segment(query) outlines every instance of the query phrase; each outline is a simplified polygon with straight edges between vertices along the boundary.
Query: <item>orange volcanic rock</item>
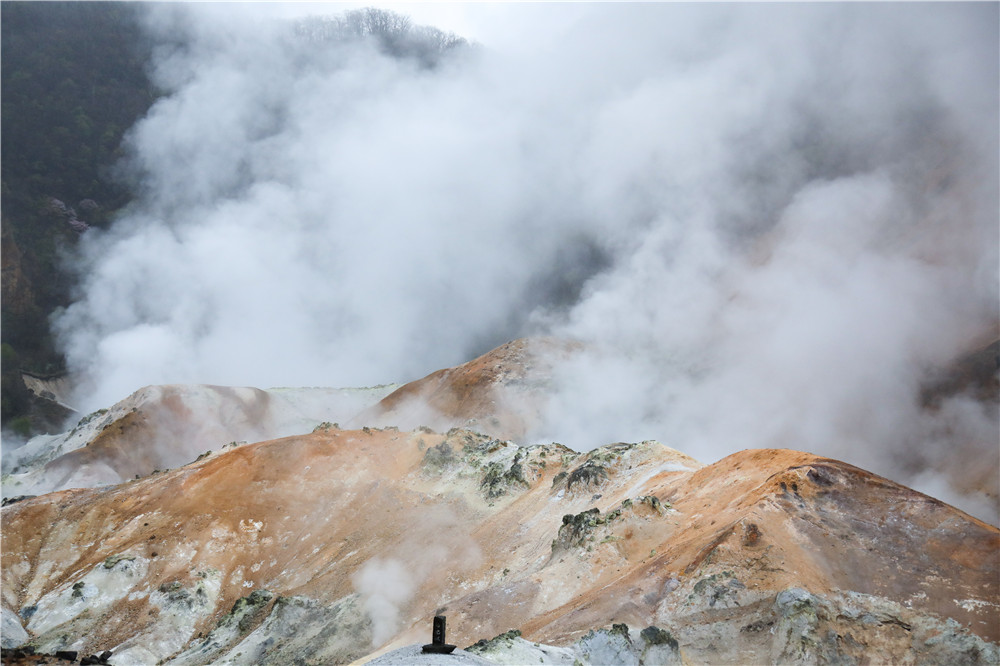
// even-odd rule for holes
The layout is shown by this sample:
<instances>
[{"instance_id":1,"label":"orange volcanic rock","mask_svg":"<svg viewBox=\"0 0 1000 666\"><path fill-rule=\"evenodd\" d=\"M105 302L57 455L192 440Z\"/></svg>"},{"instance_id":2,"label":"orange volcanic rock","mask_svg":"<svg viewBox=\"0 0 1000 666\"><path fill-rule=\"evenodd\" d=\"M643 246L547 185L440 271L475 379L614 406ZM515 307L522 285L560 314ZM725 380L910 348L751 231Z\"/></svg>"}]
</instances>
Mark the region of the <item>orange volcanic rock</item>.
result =
<instances>
[{"instance_id":1,"label":"orange volcanic rock","mask_svg":"<svg viewBox=\"0 0 1000 666\"><path fill-rule=\"evenodd\" d=\"M3 603L5 619L20 618L39 650L115 651L112 663L341 663L426 639L433 614L449 615L449 642L463 646L517 627L523 634L519 649L534 649L532 641L564 645L611 635L587 633L613 623L626 624L614 640L643 641L667 646L690 663L860 661L996 663L1000 621L1000 531L936 500L841 462L788 450L743 451L707 467L656 442L614 444L582 455L558 445L526 447L467 431L340 430L330 427L305 435L229 448L183 467L109 488L66 490L3 507Z\"/></svg>"},{"instance_id":2,"label":"orange volcanic rock","mask_svg":"<svg viewBox=\"0 0 1000 666\"><path fill-rule=\"evenodd\" d=\"M473 427L506 439L520 440L537 422L551 384L554 365L582 348L582 344L553 338L523 338L505 344L471 361L456 367L439 370L422 379L407 383L352 420L353 425L389 424L408 429L424 425L443 430L456 425Z\"/></svg>"}]
</instances>

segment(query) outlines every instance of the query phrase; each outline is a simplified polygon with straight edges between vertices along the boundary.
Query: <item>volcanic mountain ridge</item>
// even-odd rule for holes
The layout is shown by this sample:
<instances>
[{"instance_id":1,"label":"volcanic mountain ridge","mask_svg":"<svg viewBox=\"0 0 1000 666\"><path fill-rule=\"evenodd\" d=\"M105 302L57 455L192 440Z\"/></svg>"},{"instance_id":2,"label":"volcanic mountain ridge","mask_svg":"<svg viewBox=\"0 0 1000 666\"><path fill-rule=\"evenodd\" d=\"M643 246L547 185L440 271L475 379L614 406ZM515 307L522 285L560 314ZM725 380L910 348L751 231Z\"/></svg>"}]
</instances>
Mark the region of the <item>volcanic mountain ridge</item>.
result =
<instances>
[{"instance_id":1,"label":"volcanic mountain ridge","mask_svg":"<svg viewBox=\"0 0 1000 666\"><path fill-rule=\"evenodd\" d=\"M60 490L8 503L3 509L3 643L49 653L70 649L86 655L111 650L113 664L237 664L348 663L427 641L432 615L447 614L450 641L496 663L989 663L1000 660L1000 530L927 496L845 463L807 453L778 449L744 450L707 466L658 442L616 443L582 454L560 444L519 446L509 439L477 432L491 427L514 434L534 417L531 412L492 408L488 387L512 378L525 398L544 393L546 366L535 361L538 348L519 340L467 365L434 374L381 399L371 395L355 414L372 424L399 414L407 395L476 420L469 428L407 430L325 422L304 434L218 448L185 465L108 485ZM185 446L182 436L158 430L165 421L139 418L145 407L133 403L74 450L104 463L123 479L135 469L106 461L130 459L152 464L148 447ZM257 412L218 411L245 428ZM116 427L131 417L141 428ZM565 354L573 347L544 342Z\"/></svg>"}]
</instances>

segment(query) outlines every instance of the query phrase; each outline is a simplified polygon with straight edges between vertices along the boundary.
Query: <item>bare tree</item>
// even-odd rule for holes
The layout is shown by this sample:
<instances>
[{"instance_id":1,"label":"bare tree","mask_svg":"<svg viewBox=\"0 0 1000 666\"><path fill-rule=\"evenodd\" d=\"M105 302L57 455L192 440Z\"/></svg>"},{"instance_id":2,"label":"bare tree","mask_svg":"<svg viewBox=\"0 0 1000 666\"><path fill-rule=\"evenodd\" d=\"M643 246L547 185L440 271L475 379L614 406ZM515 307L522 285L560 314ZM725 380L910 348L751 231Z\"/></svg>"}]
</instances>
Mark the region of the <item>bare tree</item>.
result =
<instances>
[{"instance_id":1,"label":"bare tree","mask_svg":"<svg viewBox=\"0 0 1000 666\"><path fill-rule=\"evenodd\" d=\"M334 16L311 17L298 21L295 26L296 35L316 43L345 42L368 39L374 40L380 49L395 57L413 57L426 66L434 66L442 55L451 50L467 44L466 40L452 33L446 33L430 26L413 26L410 17L386 10L374 8L365 8Z\"/></svg>"}]
</instances>

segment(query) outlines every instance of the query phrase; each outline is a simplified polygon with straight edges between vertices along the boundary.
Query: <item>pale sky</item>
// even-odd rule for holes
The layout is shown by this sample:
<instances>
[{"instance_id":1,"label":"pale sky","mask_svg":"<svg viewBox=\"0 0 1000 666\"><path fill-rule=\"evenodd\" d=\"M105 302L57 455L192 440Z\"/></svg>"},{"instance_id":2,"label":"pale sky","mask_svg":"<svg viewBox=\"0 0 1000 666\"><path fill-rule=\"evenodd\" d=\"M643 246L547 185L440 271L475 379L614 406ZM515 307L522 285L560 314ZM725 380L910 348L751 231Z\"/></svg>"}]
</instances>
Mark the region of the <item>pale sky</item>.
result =
<instances>
[{"instance_id":1,"label":"pale sky","mask_svg":"<svg viewBox=\"0 0 1000 666\"><path fill-rule=\"evenodd\" d=\"M535 43L534 38L545 35L547 39L569 26L593 7L592 3L566 2L344 2L307 1L303 2L257 2L251 3L278 16L295 17L299 16L333 14L366 7L378 7L411 17L415 24L431 26L492 47L507 50L519 50L532 47Z\"/></svg>"}]
</instances>

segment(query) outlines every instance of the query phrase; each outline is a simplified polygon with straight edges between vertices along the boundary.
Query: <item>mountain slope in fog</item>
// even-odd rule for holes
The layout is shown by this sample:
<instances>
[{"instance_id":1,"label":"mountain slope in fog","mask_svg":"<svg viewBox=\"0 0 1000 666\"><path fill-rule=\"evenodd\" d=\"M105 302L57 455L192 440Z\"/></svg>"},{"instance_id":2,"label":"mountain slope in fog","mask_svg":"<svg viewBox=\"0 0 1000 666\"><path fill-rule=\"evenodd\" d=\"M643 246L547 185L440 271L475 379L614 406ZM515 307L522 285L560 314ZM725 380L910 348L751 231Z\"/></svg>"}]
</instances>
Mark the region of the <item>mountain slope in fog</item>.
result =
<instances>
[{"instance_id":1,"label":"mountain slope in fog","mask_svg":"<svg viewBox=\"0 0 1000 666\"><path fill-rule=\"evenodd\" d=\"M540 436L551 402L559 399L559 369L585 355L586 344L556 338L521 338L507 343L459 366L442 369L407 384L348 389L314 388L266 389L189 385L146 386L119 403L84 417L70 432L34 438L27 446L4 454L3 497L114 483L184 464L227 443L257 441L306 432L323 423L347 427L394 426L411 430L425 425L441 431L460 426L523 444L550 441ZM1000 501L998 494L999 453L994 446L1000 384L998 340L974 348L931 373L918 399L925 414L939 417L959 405L980 411L993 421L988 433L958 429L936 433L939 440L910 448L887 469L876 470L901 482L921 478L928 487L919 489L944 498L979 517L994 523ZM586 406L573 408L582 417ZM590 448L573 441L575 449Z\"/></svg>"},{"instance_id":2,"label":"mountain slope in fog","mask_svg":"<svg viewBox=\"0 0 1000 666\"><path fill-rule=\"evenodd\" d=\"M295 659L339 664L426 640L433 614L449 616L448 640L496 661L559 663L651 660L666 663L885 661L996 662L1000 622L1000 531L942 502L848 464L825 457L783 449L747 449L707 466L656 441L611 444L582 454L560 444L527 446L459 427L440 434L423 425L408 431L324 423L308 434L224 447L181 467L112 486L65 490L8 504L3 510L3 606L5 646L26 640L40 650L114 651L116 664L288 663ZM511 342L476 360L407 385L355 418L431 417L513 432L530 426L533 416L502 397L506 386L532 406L545 398L546 355L573 354L574 345L544 340ZM157 434L157 423L147 418L138 437L117 426L133 412L125 410L75 455L166 445L187 417L204 428L227 412L239 424L250 412L175 410L171 431ZM422 415L405 406L408 396L421 396Z\"/></svg>"},{"instance_id":3,"label":"mountain slope in fog","mask_svg":"<svg viewBox=\"0 0 1000 666\"><path fill-rule=\"evenodd\" d=\"M443 430L458 426L470 427L503 438L523 442L539 425L547 398L554 391L553 378L554 368L584 347L581 343L553 338L522 338L507 343L459 366L439 370L425 377L403 385L351 420L353 424L394 425L408 429L426 425Z\"/></svg>"},{"instance_id":4,"label":"mountain slope in fog","mask_svg":"<svg viewBox=\"0 0 1000 666\"><path fill-rule=\"evenodd\" d=\"M237 442L256 441L307 431L322 421L343 420L376 402L397 386L393 385L353 389L307 388L280 388L264 390L255 388L193 385L147 386L107 409L100 409L82 418L72 430L55 436L39 435L17 450L5 451L3 462L3 497L45 493L68 488L90 487L120 482L184 464L209 451Z\"/></svg>"}]
</instances>

